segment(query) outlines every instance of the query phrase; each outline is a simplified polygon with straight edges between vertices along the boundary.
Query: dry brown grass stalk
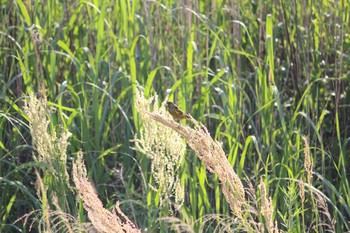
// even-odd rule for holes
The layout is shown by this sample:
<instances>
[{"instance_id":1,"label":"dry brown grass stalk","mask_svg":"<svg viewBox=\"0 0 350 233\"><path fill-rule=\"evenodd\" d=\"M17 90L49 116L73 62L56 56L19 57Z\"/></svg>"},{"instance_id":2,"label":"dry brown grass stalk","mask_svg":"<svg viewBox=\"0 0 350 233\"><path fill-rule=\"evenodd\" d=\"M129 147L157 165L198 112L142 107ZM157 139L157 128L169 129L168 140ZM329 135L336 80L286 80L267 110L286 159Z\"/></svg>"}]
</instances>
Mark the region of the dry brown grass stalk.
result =
<instances>
[{"instance_id":1,"label":"dry brown grass stalk","mask_svg":"<svg viewBox=\"0 0 350 233\"><path fill-rule=\"evenodd\" d=\"M302 206L304 206L305 198L305 187L304 182L301 178L299 181L299 195L301 199Z\"/></svg>"},{"instance_id":2,"label":"dry brown grass stalk","mask_svg":"<svg viewBox=\"0 0 350 233\"><path fill-rule=\"evenodd\" d=\"M335 227L335 221L331 215L331 214L329 211L328 205L326 201L324 196L323 196L318 192L317 191L315 192L313 191L314 196L316 201L318 211L322 214L324 218L320 217L319 222L314 228L316 232L318 228L326 230L325 232L329 231L330 232L336 232Z\"/></svg>"},{"instance_id":3,"label":"dry brown grass stalk","mask_svg":"<svg viewBox=\"0 0 350 233\"><path fill-rule=\"evenodd\" d=\"M213 140L210 135L205 126L199 124L196 120L192 119L192 122L196 125L197 129L192 129L191 127L182 125L164 115L158 113L148 112L149 116L156 121L161 123L172 129L184 137L187 143L195 152L198 157L205 163L206 167L209 171L218 175L219 179L222 183L222 191L233 213L238 217L242 217L242 206L245 202L245 196L243 184L233 169L226 156L219 142Z\"/></svg>"},{"instance_id":4,"label":"dry brown grass stalk","mask_svg":"<svg viewBox=\"0 0 350 233\"><path fill-rule=\"evenodd\" d=\"M312 162L310 154L310 150L308 141L306 136L303 136L302 138L304 142L304 157L305 155L304 162L304 166L306 170L307 174L307 182L311 184L312 180L312 172L313 174Z\"/></svg>"},{"instance_id":5,"label":"dry brown grass stalk","mask_svg":"<svg viewBox=\"0 0 350 233\"><path fill-rule=\"evenodd\" d=\"M145 130L146 134L152 132L152 137L138 139L135 139L136 144L142 141L150 150L144 150L143 144L137 145L139 151L151 154L152 159L160 155L152 151L152 148L158 148L159 144L163 144L167 147L173 147L172 138L175 137L180 141L179 136L183 137L190 148L192 148L197 156L203 161L208 171L217 175L222 184L222 191L227 201L232 212L235 216L234 221L228 222L227 227L229 227L233 224L236 229L243 229L248 232L256 232L259 228L260 223L256 222L254 216L259 215L254 207L250 205L245 196L245 191L242 182L238 176L234 171L232 166L229 162L219 142L212 139L206 127L191 117L191 121L195 128L180 124L173 119L164 109L164 103L158 109L158 102L152 98L148 100L144 99L141 93L138 93L137 99L141 102L138 105L141 120L145 125ZM267 200L265 191L264 198L263 208L267 208L264 214L266 221L266 228L271 232L278 232L277 225L274 225L272 218L273 208L271 198ZM167 135L173 133L171 137L154 137L160 133L156 131L160 129L167 131ZM171 138L169 144L164 143ZM151 105L152 101L154 103L152 109ZM251 187L252 193L254 188Z\"/></svg>"},{"instance_id":6,"label":"dry brown grass stalk","mask_svg":"<svg viewBox=\"0 0 350 233\"><path fill-rule=\"evenodd\" d=\"M116 204L116 211L113 213L104 208L102 203L99 199L92 184L88 181L87 176L86 169L83 160L83 155L81 151L78 154L76 162L73 162L73 178L80 197L84 203L84 209L88 212L88 216L94 226L98 232L128 232L132 233L141 232L140 230L135 227L135 226L119 208L119 203ZM125 219L123 222L121 218Z\"/></svg>"},{"instance_id":7,"label":"dry brown grass stalk","mask_svg":"<svg viewBox=\"0 0 350 233\"><path fill-rule=\"evenodd\" d=\"M49 130L50 126L50 120L48 116L47 100L43 98L37 99L32 93L26 101L24 108L24 111L28 117L29 122L29 126L32 137L32 141L33 145L37 152L37 155L33 155L35 160L39 162L43 162L47 164L50 170L48 174L53 174L57 180L59 176L64 177L64 178L69 188L69 177L66 166L67 162L67 158L66 151L69 144L68 140L72 133L63 131L58 135L54 129L51 133Z\"/></svg>"},{"instance_id":8,"label":"dry brown grass stalk","mask_svg":"<svg viewBox=\"0 0 350 233\"><path fill-rule=\"evenodd\" d=\"M165 110L164 106L158 107L157 96L146 100L139 91L137 94L136 103L139 112L140 120L142 126L138 135L135 135L135 149L151 159L151 170L154 180L149 186L154 190L160 194L159 206L167 205L172 206L175 200L176 209L178 209L182 206L184 199L184 190L180 183L179 174L179 170L186 148L186 144L179 134L175 132L171 129L151 119L150 115L147 113L151 111L163 115L169 114Z\"/></svg>"},{"instance_id":9,"label":"dry brown grass stalk","mask_svg":"<svg viewBox=\"0 0 350 233\"><path fill-rule=\"evenodd\" d=\"M261 179L260 183L261 199L261 212L265 219L265 225L268 232L270 233L274 232L273 213L273 207L271 197L268 200L267 197L266 187L263 181Z\"/></svg>"}]
</instances>

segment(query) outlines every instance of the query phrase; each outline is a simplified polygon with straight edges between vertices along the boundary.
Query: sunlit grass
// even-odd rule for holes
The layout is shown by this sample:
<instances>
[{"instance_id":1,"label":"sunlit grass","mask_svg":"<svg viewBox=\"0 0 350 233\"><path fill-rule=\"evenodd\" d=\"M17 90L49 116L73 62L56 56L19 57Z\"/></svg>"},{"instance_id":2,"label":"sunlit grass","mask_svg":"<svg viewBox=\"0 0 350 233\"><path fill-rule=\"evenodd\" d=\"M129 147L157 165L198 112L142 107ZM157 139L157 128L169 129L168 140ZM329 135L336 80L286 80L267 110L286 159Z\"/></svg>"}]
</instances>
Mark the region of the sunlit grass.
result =
<instances>
[{"instance_id":1,"label":"sunlit grass","mask_svg":"<svg viewBox=\"0 0 350 233\"><path fill-rule=\"evenodd\" d=\"M270 232L275 228L283 231L350 232L350 194L348 154L349 64L350 27L347 15L350 6L347 2L277 1L162 1L127 1L61 2L50 0L43 3L17 0L1 2L2 13L0 35L0 144L1 220L0 231L52 229L56 231L66 223L84 223L89 221L88 213L75 197L75 183L72 179L72 164L77 158L78 151L82 150L88 182L95 185L96 193L107 211L112 210L117 202L136 228L153 232L185 229L195 232L218 232L249 229L241 219L249 220L254 228ZM180 207L176 208L172 198L166 200L167 205L159 206L160 195L169 192L156 183L153 157L135 150L135 139L142 135L145 125L158 124L150 117L145 124L136 95L138 89L143 89L145 101L156 93L160 104L167 97L208 129L203 135L214 143L216 152L220 146L220 161L237 175L228 180L214 170L204 155L198 156L198 151L214 149L204 143L202 148L189 146L180 151L183 159L176 164L177 180L184 192ZM223 188L234 180L240 180L244 193L239 206L250 206L252 211L243 216L231 205L238 204ZM46 97L45 111L38 115L30 113L42 107L41 97ZM166 144L160 136L152 142L152 149ZM190 122L181 122L179 130L186 127L201 131ZM38 99L31 105L25 104L33 92ZM24 218L39 211L32 222ZM190 141L184 133L176 141ZM165 130L175 134L170 125ZM271 207L274 211L267 211L262 206ZM57 195L57 203L49 197ZM60 219L57 224L49 217Z\"/></svg>"}]
</instances>

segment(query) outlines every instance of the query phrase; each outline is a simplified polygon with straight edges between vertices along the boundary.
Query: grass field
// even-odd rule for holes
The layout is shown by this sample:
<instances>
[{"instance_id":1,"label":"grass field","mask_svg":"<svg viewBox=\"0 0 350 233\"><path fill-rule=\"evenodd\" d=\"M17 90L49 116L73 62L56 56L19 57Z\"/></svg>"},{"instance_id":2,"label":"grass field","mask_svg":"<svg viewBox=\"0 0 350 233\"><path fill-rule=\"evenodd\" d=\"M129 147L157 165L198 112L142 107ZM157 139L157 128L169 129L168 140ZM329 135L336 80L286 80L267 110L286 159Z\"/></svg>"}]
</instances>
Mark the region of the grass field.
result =
<instances>
[{"instance_id":1,"label":"grass field","mask_svg":"<svg viewBox=\"0 0 350 233\"><path fill-rule=\"evenodd\" d=\"M205 0L65 1L11 1L1 0L0 55L0 232L350 232L350 118L350 56L350 1L274 0ZM192 116L191 120L175 122L165 108L165 101L172 101Z\"/></svg>"}]
</instances>

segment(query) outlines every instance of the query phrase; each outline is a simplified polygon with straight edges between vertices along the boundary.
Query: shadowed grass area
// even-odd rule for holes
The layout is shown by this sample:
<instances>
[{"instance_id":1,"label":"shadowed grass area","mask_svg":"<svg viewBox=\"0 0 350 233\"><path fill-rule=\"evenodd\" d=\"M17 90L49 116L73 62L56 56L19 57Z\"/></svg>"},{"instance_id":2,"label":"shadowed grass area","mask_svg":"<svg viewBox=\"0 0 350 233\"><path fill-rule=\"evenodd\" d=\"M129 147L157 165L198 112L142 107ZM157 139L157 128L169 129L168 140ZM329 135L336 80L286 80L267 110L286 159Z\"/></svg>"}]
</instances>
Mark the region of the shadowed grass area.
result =
<instances>
[{"instance_id":1,"label":"shadowed grass area","mask_svg":"<svg viewBox=\"0 0 350 233\"><path fill-rule=\"evenodd\" d=\"M136 229L153 232L191 231L196 232L264 231L323 232L350 232L349 137L349 76L350 32L348 15L350 4L346 1L273 1L267 0L163 1L27 1L1 1L0 56L0 192L0 232L50 230L59 232L63 229L92 229L92 222L82 200L78 200L76 186L72 176L72 168L81 150L86 168L86 182L92 185L105 211L123 213ZM177 123L170 119L160 103L167 100L174 102L185 112L191 114L193 121ZM138 139L151 146L142 151L137 146ZM146 140L145 133L168 132ZM138 105L138 97L148 103L145 109ZM155 94L160 101L150 101ZM34 102L28 106L29 95ZM138 90L144 93L137 97Z\"/></svg>"}]
</instances>

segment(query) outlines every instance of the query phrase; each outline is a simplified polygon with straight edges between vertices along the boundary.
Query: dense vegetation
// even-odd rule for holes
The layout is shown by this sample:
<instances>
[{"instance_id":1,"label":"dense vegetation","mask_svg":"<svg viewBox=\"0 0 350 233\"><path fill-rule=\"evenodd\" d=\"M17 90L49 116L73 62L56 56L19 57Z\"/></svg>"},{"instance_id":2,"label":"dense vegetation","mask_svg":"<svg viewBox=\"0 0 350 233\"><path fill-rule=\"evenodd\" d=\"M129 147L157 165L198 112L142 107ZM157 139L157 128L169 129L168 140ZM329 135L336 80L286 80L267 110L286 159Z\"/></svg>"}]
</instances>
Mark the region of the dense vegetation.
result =
<instances>
[{"instance_id":1,"label":"dense vegetation","mask_svg":"<svg viewBox=\"0 0 350 233\"><path fill-rule=\"evenodd\" d=\"M125 225L123 229L157 232L230 232L234 231L299 232L350 232L350 150L349 146L350 80L350 1L275 0L131 1L10 1L2 0L1 5L0 52L0 217L0 232L55 232L101 230L98 215L112 217L113 208ZM166 99L176 102L181 109L191 114L198 122L181 121L181 125L171 121L161 104ZM229 199L231 190L225 190L226 182L236 182L238 190L243 185L245 192L242 203L234 207L235 201L242 201L237 190L237 200ZM226 158L233 169L215 170L215 163L227 164ZM203 135L205 142L201 152L200 143L188 135ZM218 154L217 161L206 158L202 151ZM229 177L240 177L235 181L225 180L225 172L231 172ZM178 157L169 156L177 149ZM186 132L186 125L196 130ZM89 194L92 202L87 202L85 195ZM103 205L105 213L96 212Z\"/></svg>"}]
</instances>

